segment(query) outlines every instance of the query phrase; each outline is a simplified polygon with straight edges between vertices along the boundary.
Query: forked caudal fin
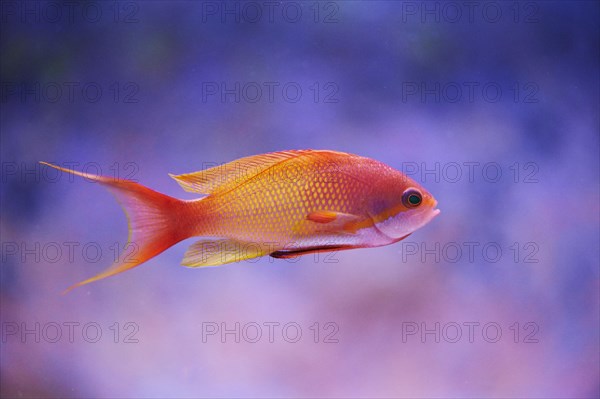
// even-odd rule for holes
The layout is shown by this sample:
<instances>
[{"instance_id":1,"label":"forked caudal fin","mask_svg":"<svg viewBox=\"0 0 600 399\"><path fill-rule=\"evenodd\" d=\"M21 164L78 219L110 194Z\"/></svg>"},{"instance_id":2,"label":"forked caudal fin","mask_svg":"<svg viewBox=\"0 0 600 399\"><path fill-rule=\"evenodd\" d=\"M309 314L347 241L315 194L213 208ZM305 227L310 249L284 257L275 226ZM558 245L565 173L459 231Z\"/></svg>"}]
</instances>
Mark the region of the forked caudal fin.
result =
<instances>
[{"instance_id":1,"label":"forked caudal fin","mask_svg":"<svg viewBox=\"0 0 600 399\"><path fill-rule=\"evenodd\" d=\"M106 186L116 197L127 215L129 232L127 250L121 255L121 259L100 274L78 283L66 289L63 294L75 288L122 272L137 266L148 260L189 236L188 231L178 222L189 220L187 202L170 197L152 190L133 181L100 176L75 171L44 162L39 162L44 165L98 182Z\"/></svg>"}]
</instances>

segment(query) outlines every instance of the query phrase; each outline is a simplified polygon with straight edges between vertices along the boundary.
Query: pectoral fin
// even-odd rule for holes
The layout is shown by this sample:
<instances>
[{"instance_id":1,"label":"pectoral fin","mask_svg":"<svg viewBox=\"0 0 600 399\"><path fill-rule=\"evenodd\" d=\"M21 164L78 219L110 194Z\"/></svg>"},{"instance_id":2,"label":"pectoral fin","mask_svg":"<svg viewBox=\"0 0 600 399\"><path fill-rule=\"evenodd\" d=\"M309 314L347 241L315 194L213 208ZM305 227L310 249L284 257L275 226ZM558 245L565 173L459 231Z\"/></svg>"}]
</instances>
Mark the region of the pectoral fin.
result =
<instances>
[{"instance_id":1,"label":"pectoral fin","mask_svg":"<svg viewBox=\"0 0 600 399\"><path fill-rule=\"evenodd\" d=\"M188 267L194 267L217 266L249 259L257 258L268 254L267 248L257 243L249 243L226 239L218 240L201 240L191 245L185 253L182 265Z\"/></svg>"},{"instance_id":2,"label":"pectoral fin","mask_svg":"<svg viewBox=\"0 0 600 399\"><path fill-rule=\"evenodd\" d=\"M338 213L331 211L314 211L316 212L312 212L307 215L307 219L317 223L329 223L336 220L338 217Z\"/></svg>"},{"instance_id":3,"label":"pectoral fin","mask_svg":"<svg viewBox=\"0 0 600 399\"><path fill-rule=\"evenodd\" d=\"M354 224L361 219L361 216L338 212L322 210L324 211L315 211L308 214L306 218L308 220L316 223L323 224L323 227L317 230L321 232L327 232L347 234L352 234L356 231L353 227Z\"/></svg>"}]
</instances>

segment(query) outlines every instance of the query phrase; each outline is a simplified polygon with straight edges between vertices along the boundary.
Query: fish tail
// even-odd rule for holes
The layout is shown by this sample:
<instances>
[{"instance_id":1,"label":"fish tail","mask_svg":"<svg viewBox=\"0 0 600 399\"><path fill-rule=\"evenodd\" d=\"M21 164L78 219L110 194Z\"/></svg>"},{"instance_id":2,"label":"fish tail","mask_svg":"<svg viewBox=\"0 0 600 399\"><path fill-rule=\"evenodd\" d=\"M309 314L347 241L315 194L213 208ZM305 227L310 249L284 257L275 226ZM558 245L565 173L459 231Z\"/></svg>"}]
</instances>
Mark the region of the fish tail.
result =
<instances>
[{"instance_id":1,"label":"fish tail","mask_svg":"<svg viewBox=\"0 0 600 399\"><path fill-rule=\"evenodd\" d=\"M112 178L74 171L44 162L39 162L44 165L98 182L106 187L114 194L124 210L128 220L128 242L119 260L107 269L99 274L69 287L62 293L64 294L77 287L126 271L143 263L164 251L178 242L192 235L190 221L192 216L190 202L176 199L152 190L140 184L129 180Z\"/></svg>"}]
</instances>

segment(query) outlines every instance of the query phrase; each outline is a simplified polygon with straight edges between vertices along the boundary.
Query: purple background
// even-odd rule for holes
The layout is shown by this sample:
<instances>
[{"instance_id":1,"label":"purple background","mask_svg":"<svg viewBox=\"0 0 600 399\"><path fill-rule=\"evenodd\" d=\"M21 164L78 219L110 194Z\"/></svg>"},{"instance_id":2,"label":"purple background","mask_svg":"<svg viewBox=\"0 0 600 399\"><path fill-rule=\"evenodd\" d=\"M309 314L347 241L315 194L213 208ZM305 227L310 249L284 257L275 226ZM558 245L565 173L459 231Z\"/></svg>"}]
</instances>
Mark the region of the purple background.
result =
<instances>
[{"instance_id":1,"label":"purple background","mask_svg":"<svg viewBox=\"0 0 600 399\"><path fill-rule=\"evenodd\" d=\"M65 3L1 3L1 152L2 156L1 389L2 397L288 397L599 397L599 323L599 6L597 2L476 2L472 15L462 2L306 2L275 6L271 21L266 3L174 2L97 2L75 8L72 21ZM267 257L255 262L196 270L180 267L184 251L195 239L185 240L139 268L61 296L59 291L106 268L111 262L113 244L126 242L126 220L112 196L97 184L52 173L36 164L41 160L132 178L154 189L179 198L189 198L166 173L185 173L252 154L295 148L333 149L369 156L406 171L440 168L435 173L412 175L438 198L441 215L402 243L386 247L339 252L332 258L306 256L294 263ZM207 322L232 329L240 322L240 343L233 334L202 337ZM207 95L213 84L234 88L240 82L239 102L231 95ZM297 102L281 93L285 84L303 90ZM298 323L303 333L295 344L293 328L281 334L285 323ZM337 343L325 341L327 322L335 323ZM279 323L271 343L264 323ZM495 329L482 330L485 324L501 327L502 334L493 344ZM471 182L465 162L479 162ZM494 169L481 170L489 162L503 173L496 182ZM253 344L254 329L257 322L264 334ZM468 336L470 322L479 324L471 341ZM265 81L276 85L271 102ZM434 331L439 322L439 334L421 334L423 327ZM317 344L311 326L320 323ZM70 341L68 323L78 323ZM265 89L254 103L256 85ZM477 243L471 260L467 243ZM454 180L456 165L461 165L461 177ZM463 333L454 343L457 324ZM71 259L67 245L77 245ZM503 251L494 262L496 245ZM70 99L68 84L77 87ZM264 14L255 19L256 5ZM103 334L95 340L95 325ZM405 335L415 325L419 333ZM494 87L502 92L494 101Z\"/></svg>"}]
</instances>

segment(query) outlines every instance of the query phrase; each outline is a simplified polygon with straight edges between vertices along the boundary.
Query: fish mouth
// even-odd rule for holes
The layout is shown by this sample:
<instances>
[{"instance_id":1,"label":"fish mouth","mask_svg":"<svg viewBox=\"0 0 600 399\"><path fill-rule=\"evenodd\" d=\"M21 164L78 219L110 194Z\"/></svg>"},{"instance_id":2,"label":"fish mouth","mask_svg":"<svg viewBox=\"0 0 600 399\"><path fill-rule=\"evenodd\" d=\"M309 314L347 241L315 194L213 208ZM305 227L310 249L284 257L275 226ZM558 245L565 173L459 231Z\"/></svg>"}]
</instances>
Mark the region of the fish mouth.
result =
<instances>
[{"instance_id":1,"label":"fish mouth","mask_svg":"<svg viewBox=\"0 0 600 399\"><path fill-rule=\"evenodd\" d=\"M441 211L440 209L436 209L432 208L426 217L427 222L428 222L434 219Z\"/></svg>"},{"instance_id":2,"label":"fish mouth","mask_svg":"<svg viewBox=\"0 0 600 399\"><path fill-rule=\"evenodd\" d=\"M436 209L436 208L438 204L437 200L434 199L431 208L431 219L438 215L441 211L440 209Z\"/></svg>"}]
</instances>

